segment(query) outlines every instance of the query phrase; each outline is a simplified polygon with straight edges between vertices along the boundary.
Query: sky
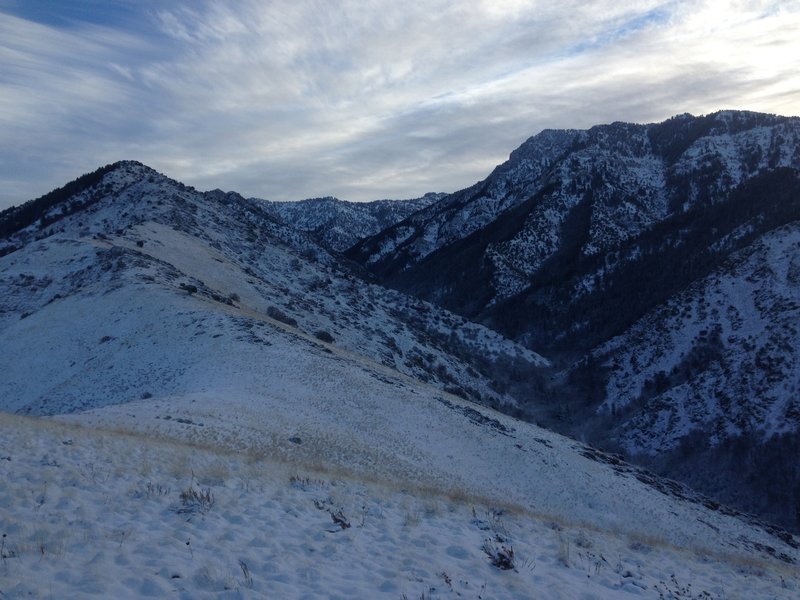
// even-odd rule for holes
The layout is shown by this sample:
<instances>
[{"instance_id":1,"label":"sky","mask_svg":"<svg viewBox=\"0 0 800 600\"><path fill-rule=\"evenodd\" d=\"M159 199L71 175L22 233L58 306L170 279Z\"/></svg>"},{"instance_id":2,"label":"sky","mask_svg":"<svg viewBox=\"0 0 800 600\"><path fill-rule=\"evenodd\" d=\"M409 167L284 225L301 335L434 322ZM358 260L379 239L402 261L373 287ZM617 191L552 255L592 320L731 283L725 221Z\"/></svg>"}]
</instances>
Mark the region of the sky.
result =
<instances>
[{"instance_id":1,"label":"sky","mask_svg":"<svg viewBox=\"0 0 800 600\"><path fill-rule=\"evenodd\" d=\"M102 165L124 159L135 159L200 190L219 188L252 197L289 201L330 195L351 201L418 197L427 192L455 192L483 178L527 138L546 128L584 128L615 121L656 122L680 113L705 114L722 109L744 109L788 115L800 115L800 1L642 1L397 0L191 0L0 0L0 209L32 199Z\"/></svg>"}]
</instances>

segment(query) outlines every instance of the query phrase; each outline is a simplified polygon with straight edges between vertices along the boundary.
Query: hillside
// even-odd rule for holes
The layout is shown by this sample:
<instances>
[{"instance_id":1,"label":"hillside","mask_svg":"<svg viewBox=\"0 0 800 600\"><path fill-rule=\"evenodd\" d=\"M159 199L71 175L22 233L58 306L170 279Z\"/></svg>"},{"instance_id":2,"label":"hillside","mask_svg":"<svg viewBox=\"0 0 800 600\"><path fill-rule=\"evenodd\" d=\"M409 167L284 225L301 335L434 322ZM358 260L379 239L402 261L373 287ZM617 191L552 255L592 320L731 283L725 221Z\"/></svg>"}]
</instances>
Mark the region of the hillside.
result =
<instances>
[{"instance_id":1,"label":"hillside","mask_svg":"<svg viewBox=\"0 0 800 600\"><path fill-rule=\"evenodd\" d=\"M604 486L620 487L635 501L655 502L643 515L612 502L601 507L620 512L619 523L638 532L629 535L593 525L597 507L588 505L590 520L579 522L477 494L468 486L486 476L506 488L507 479L484 471L493 460L470 461L470 479L446 494L425 479L385 481L386 474L373 466L367 479L330 468L324 456L318 466L276 460L272 446L262 443L255 452L185 444L174 439L201 426L176 423L172 440L113 431L0 414L0 459L5 483L0 491L1 552L0 585L4 597L116 597L256 598L275 595L285 598L562 598L586 596L603 599L673 597L723 599L744 590L749 598L793 598L800 588L796 567L797 550L757 528L699 505L668 497L569 450L560 439L543 431L542 442L517 440L531 453L516 465L516 476L531 457L574 469L569 479L560 478L552 494L587 483L605 497ZM694 531L694 539L716 538L703 546L672 547L651 534L652 517L667 519L689 518L681 532ZM189 402L173 412L167 402L157 416L134 409L129 414L158 423L177 421ZM258 412L264 418L275 403L267 403ZM547 496L540 486L536 500ZM724 530L718 539L712 527Z\"/></svg>"}]
</instances>

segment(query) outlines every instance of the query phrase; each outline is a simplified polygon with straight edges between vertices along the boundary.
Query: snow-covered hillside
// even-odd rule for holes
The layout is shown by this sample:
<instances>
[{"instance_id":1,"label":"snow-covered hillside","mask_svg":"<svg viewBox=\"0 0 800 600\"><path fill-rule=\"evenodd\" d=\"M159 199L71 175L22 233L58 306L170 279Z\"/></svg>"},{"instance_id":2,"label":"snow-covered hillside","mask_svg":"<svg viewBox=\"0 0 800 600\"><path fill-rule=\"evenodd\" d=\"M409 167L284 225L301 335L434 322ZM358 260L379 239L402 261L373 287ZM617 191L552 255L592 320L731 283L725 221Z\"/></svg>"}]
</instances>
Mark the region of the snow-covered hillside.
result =
<instances>
[{"instance_id":1,"label":"snow-covered hillside","mask_svg":"<svg viewBox=\"0 0 800 600\"><path fill-rule=\"evenodd\" d=\"M0 464L4 483L0 490L0 589L4 598L162 597L199 598L416 598L518 599L591 597L600 599L643 598L794 598L800 587L794 560L797 551L757 529L694 504L676 501L568 450L564 440L543 432L540 441L519 439L533 454L517 452L534 485L538 470L527 463L554 463L566 458L585 471L572 471L550 492L555 496L577 483L625 489L630 496L654 502L648 513L620 514L622 523L640 528L630 535L547 513L492 496L484 497L467 487L448 490L424 480L386 480L379 464L364 478L330 467L326 456L317 456L318 465L302 464L309 456L277 460L263 439L241 437L259 448L236 452L90 427L0 415ZM705 546L674 548L650 533L655 518L686 519L682 532L696 528L697 539L716 538L715 528L724 527L709 552ZM164 402L155 416L140 405L129 411L150 422L175 423L175 437L190 437L189 431L220 425L223 419L203 417L203 425L178 421L190 405ZM474 462L469 481L479 481L493 459ZM300 449L315 439L297 437L293 447ZM262 418L275 403L264 403L258 413ZM217 412L234 418L234 411L218 407ZM459 413L451 411L453 425L458 425ZM668 505L679 514L660 513Z\"/></svg>"},{"instance_id":2,"label":"snow-covered hillside","mask_svg":"<svg viewBox=\"0 0 800 600\"><path fill-rule=\"evenodd\" d=\"M2 350L9 356L29 357L1 383L5 409L38 413L58 413L107 402L121 402L146 393L166 393L213 375L215 362L261 349L264 344L257 332L264 322L279 322L315 344L358 355L478 401L498 405L516 403L487 372L495 360L535 368L548 364L540 356L481 326L404 295L361 281L338 266L334 258L302 233L274 221L259 211L259 202L232 198L209 198L136 163L123 163L82 195L105 194L88 208L64 217L41 229L38 221L5 240L18 250L0 258L0 285L6 302L2 316ZM171 353L182 353L188 366L167 365ZM74 315L95 315L86 324Z\"/></svg>"},{"instance_id":3,"label":"snow-covered hillside","mask_svg":"<svg viewBox=\"0 0 800 600\"><path fill-rule=\"evenodd\" d=\"M621 412L639 403L629 420L620 424L622 446L632 452L657 453L674 449L681 439L694 430L705 431L713 444L727 437L757 432L766 437L800 430L800 372L795 368L800 362L796 343L800 318L800 221L766 234L753 245L733 256L724 267L677 295L638 322L632 329L595 351L598 358L610 355L608 387L601 411ZM747 398L759 398L759 402L742 402Z\"/></svg>"}]
</instances>

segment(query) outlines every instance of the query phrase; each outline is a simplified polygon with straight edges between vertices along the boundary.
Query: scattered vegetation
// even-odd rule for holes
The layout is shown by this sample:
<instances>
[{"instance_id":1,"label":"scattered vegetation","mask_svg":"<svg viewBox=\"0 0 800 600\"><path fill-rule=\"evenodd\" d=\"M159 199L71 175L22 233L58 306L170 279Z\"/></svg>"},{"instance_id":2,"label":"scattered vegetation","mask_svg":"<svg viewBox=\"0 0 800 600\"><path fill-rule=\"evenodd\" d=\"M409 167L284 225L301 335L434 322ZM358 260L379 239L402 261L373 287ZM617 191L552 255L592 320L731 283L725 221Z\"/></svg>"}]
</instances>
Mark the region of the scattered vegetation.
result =
<instances>
[{"instance_id":1,"label":"scattered vegetation","mask_svg":"<svg viewBox=\"0 0 800 600\"><path fill-rule=\"evenodd\" d=\"M239 565L243 575L245 581L245 585L249 588L253 589L253 580L252 575L246 562L239 560Z\"/></svg>"},{"instance_id":2,"label":"scattered vegetation","mask_svg":"<svg viewBox=\"0 0 800 600\"><path fill-rule=\"evenodd\" d=\"M160 484L153 484L150 480L141 488L137 489L132 492L133 497L140 498L146 498L167 497L170 493L170 488Z\"/></svg>"},{"instance_id":3,"label":"scattered vegetation","mask_svg":"<svg viewBox=\"0 0 800 600\"><path fill-rule=\"evenodd\" d=\"M342 530L350 528L351 524L348 518L345 516L343 508L335 508L333 500L331 498L327 498L321 501L319 500L314 500L314 505L318 510L325 511L329 513L334 524L338 526Z\"/></svg>"},{"instance_id":4,"label":"scattered vegetation","mask_svg":"<svg viewBox=\"0 0 800 600\"><path fill-rule=\"evenodd\" d=\"M489 559L491 564L501 570L510 570L515 569L515 555L513 546L509 540L508 532L501 520L502 515L502 511L491 509L486 512L486 519L479 519L473 507L473 515L472 524L476 526L483 531L491 531L493 535L485 540L481 548Z\"/></svg>"},{"instance_id":5,"label":"scattered vegetation","mask_svg":"<svg viewBox=\"0 0 800 600\"><path fill-rule=\"evenodd\" d=\"M41 229L63 217L78 211L94 203L102 197L105 190L99 190L85 199L67 204L65 202L77 194L97 185L107 173L117 167L120 163L114 163L103 166L92 172L81 176L63 186L52 191L38 198L0 212L0 238L8 236L32 224L38 220ZM49 214L57 204L62 204L60 211Z\"/></svg>"},{"instance_id":6,"label":"scattered vegetation","mask_svg":"<svg viewBox=\"0 0 800 600\"><path fill-rule=\"evenodd\" d=\"M710 593L704 590L697 592L693 592L691 584L687 583L683 584L679 582L675 574L671 574L668 581L662 581L654 585L654 590L658 592L660 600L712 600L725 598Z\"/></svg>"},{"instance_id":7,"label":"scattered vegetation","mask_svg":"<svg viewBox=\"0 0 800 600\"><path fill-rule=\"evenodd\" d=\"M5 566L8 558L16 558L16 552L9 547L7 547L7 533L2 533L2 540L0 540L0 556Z\"/></svg>"}]
</instances>

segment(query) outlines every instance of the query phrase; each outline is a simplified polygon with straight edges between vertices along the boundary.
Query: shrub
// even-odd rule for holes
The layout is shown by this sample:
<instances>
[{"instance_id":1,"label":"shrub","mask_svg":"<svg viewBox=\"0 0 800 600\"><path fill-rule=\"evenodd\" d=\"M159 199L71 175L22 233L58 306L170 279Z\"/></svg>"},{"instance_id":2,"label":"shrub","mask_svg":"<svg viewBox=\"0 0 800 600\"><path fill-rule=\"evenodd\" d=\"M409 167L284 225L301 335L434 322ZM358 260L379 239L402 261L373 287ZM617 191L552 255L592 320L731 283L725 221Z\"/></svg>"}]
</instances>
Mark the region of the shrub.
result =
<instances>
[{"instance_id":1,"label":"shrub","mask_svg":"<svg viewBox=\"0 0 800 600\"><path fill-rule=\"evenodd\" d=\"M197 489L192 483L188 488L180 492L180 498L181 506L175 511L181 514L190 513L188 514L199 513L204 514L211 509L215 501L214 497L209 488L201 489Z\"/></svg>"},{"instance_id":2,"label":"shrub","mask_svg":"<svg viewBox=\"0 0 800 600\"><path fill-rule=\"evenodd\" d=\"M269 306L267 309L267 315L271 318L293 327L297 327L297 321L291 317L287 315L281 310L274 306Z\"/></svg>"},{"instance_id":3,"label":"shrub","mask_svg":"<svg viewBox=\"0 0 800 600\"><path fill-rule=\"evenodd\" d=\"M489 539L484 543L482 549L489 558L492 565L502 570L509 570L514 569L514 551L512 545L505 545L505 541L500 541L499 537L497 542Z\"/></svg>"},{"instance_id":4,"label":"shrub","mask_svg":"<svg viewBox=\"0 0 800 600\"><path fill-rule=\"evenodd\" d=\"M333 336L328 332L324 330L320 330L314 333L316 338L326 343L330 344L334 342Z\"/></svg>"}]
</instances>

